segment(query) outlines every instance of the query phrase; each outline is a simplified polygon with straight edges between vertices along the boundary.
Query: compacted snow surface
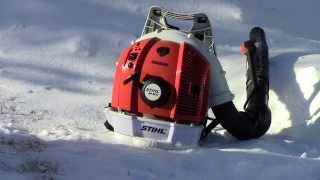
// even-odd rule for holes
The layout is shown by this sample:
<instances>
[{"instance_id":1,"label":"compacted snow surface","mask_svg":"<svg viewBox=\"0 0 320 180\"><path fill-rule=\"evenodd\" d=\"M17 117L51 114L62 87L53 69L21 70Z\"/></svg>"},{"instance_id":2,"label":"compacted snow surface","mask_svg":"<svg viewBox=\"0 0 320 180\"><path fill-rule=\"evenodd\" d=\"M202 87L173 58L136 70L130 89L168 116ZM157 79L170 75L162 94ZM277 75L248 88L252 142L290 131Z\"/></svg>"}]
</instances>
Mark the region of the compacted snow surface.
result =
<instances>
[{"instance_id":1,"label":"compacted snow surface","mask_svg":"<svg viewBox=\"0 0 320 180\"><path fill-rule=\"evenodd\" d=\"M0 5L0 180L36 179L67 180L133 179L138 180L182 179L186 180L207 179L256 179L316 180L320 178L320 42L320 25L316 23L320 13L318 9L320 2L316 0L294 1L206 0L201 1L191 0L182 1L83 0L53 1L49 0L1 0ZM239 44L247 39L250 28L256 25L265 27L270 48L270 104L273 121L270 129L266 135L260 139L248 141L237 141L220 128L214 131L203 146L184 150L164 150L147 147L140 147L123 145L124 137L115 136L104 128L103 106L110 100L114 64L121 50L140 35L148 8L152 5L158 5L180 12L204 12L208 14L215 32L218 56L227 74L230 87L235 95L235 104L241 111L245 98L245 58L239 54ZM124 140L132 145L140 145L131 139Z\"/></svg>"}]
</instances>

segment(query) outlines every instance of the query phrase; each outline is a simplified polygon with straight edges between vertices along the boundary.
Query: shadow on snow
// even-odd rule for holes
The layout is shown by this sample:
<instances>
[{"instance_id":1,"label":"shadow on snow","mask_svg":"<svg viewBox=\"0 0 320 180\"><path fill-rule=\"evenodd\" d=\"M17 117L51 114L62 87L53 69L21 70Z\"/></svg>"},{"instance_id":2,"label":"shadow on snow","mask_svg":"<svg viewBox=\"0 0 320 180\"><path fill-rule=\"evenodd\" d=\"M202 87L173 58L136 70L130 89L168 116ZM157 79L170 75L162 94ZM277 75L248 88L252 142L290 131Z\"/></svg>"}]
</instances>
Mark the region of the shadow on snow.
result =
<instances>
[{"instance_id":1,"label":"shadow on snow","mask_svg":"<svg viewBox=\"0 0 320 180\"><path fill-rule=\"evenodd\" d=\"M105 85L103 87L107 87L110 82L112 81L112 77L107 76L103 77L92 75L87 74L83 72L78 72L70 70L54 67L32 64L24 62L14 62L2 60L1 59L0 64L1 69L4 69L1 74L1 77L4 78L20 81L32 84L37 85L43 86L50 89L58 89L64 91L74 92L75 93L92 94L96 93L95 90L90 90L89 84L94 82Z\"/></svg>"}]
</instances>

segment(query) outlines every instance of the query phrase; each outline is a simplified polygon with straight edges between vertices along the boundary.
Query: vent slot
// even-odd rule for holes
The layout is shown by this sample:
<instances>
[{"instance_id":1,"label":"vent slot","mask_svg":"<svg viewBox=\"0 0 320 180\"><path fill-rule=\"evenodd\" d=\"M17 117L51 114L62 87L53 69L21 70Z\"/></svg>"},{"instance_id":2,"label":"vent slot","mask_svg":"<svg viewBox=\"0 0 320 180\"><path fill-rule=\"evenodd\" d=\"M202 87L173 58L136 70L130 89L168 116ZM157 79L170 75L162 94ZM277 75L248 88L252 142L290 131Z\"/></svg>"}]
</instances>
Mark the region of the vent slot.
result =
<instances>
[{"instance_id":1,"label":"vent slot","mask_svg":"<svg viewBox=\"0 0 320 180\"><path fill-rule=\"evenodd\" d=\"M189 46L185 46L183 60L181 76L180 86L177 99L177 113L190 116L200 116L204 112L203 107L203 98L207 98L207 93L204 92L208 89L208 84L206 84L207 77L208 71L208 67L204 66L207 63L203 63L203 57L196 52L193 48ZM199 88L199 94L195 96L192 92L192 87L195 83Z\"/></svg>"}]
</instances>

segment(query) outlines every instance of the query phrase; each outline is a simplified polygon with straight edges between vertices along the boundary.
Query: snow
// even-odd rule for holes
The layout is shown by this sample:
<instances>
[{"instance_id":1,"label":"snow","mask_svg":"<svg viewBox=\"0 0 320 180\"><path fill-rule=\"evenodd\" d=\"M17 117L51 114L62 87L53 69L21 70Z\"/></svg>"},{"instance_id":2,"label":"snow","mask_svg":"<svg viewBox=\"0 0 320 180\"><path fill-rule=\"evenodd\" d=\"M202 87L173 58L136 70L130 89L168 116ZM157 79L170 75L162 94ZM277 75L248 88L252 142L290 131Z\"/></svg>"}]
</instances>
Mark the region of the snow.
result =
<instances>
[{"instance_id":1,"label":"snow","mask_svg":"<svg viewBox=\"0 0 320 180\"><path fill-rule=\"evenodd\" d=\"M64 1L30 0L23 3L18 0L2 0L0 10L0 180L53 179L173 179L241 179L299 179L312 180L319 179L320 155L320 141L318 137L320 126L320 45L319 26L315 23L320 14L318 0L267 1L234 0L170 1L142 0L138 1L124 0L74 0ZM220 128L210 135L207 144L201 147L183 150L164 150L146 147L139 147L140 141L116 136L103 127L104 120L103 107L110 98L113 68L120 51L140 34L148 8L152 5L158 5L180 12L193 12L200 11L208 14L214 28L218 49L218 56L227 74L230 87L236 96L235 105L241 110L245 99L245 58L239 54L239 44L247 38L250 28L256 25L261 25L266 29L271 56L270 65L271 82L270 101L273 121L270 129L266 135L260 139L248 141L237 141ZM123 145L124 141L134 146Z\"/></svg>"}]
</instances>

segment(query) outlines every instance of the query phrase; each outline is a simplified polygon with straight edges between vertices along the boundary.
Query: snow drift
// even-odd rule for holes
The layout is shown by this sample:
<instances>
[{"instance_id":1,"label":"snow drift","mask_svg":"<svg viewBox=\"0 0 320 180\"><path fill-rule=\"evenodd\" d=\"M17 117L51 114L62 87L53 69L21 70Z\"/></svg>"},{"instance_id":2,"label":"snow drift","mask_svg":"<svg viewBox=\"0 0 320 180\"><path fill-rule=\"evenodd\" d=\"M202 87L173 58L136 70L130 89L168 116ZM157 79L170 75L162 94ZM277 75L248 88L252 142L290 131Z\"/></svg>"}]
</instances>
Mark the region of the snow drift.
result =
<instances>
[{"instance_id":1,"label":"snow drift","mask_svg":"<svg viewBox=\"0 0 320 180\"><path fill-rule=\"evenodd\" d=\"M319 179L320 141L317 137L320 126L320 84L320 46L319 25L315 23L320 14L317 8L320 3L316 0L281 2L274 0L262 2L225 0L183 1L133 1L125 0L113 1L91 0L49 1L31 0L23 3L17 0L2 0L0 8L0 174L0 179L102 179L236 179ZM240 142L232 138L223 130L218 128L210 136L206 145L200 148L177 151L171 151L130 147L119 144L116 137L103 127L104 118L103 107L110 97L113 69L117 56L124 47L139 35L144 22L147 10L152 5L158 5L175 11L186 12L202 11L208 14L214 29L218 48L218 56L227 74L229 84L236 97L235 103L240 110L245 100L245 58L239 54L239 44L247 38L251 26L260 25L266 29L270 51L270 80L271 85L270 100L273 122L267 135L257 140Z\"/></svg>"}]
</instances>

